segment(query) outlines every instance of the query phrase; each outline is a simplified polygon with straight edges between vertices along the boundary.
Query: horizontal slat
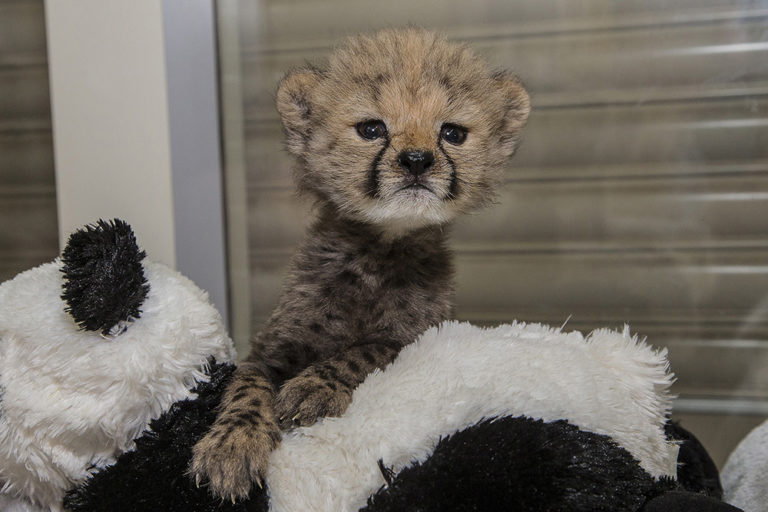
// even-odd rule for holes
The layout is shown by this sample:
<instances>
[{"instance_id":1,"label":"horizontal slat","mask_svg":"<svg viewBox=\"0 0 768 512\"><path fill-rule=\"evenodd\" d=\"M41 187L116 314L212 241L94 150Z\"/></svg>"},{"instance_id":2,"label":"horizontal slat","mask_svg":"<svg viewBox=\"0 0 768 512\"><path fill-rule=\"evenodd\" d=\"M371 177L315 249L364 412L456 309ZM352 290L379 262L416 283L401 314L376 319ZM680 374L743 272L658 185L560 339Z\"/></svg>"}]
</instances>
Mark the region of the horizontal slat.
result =
<instances>
[{"instance_id":1,"label":"horizontal slat","mask_svg":"<svg viewBox=\"0 0 768 512\"><path fill-rule=\"evenodd\" d=\"M41 131L37 132L20 131L13 133L0 133L0 193L12 187L30 187L41 186L48 190L54 186L53 144L50 132Z\"/></svg>"},{"instance_id":2,"label":"horizontal slat","mask_svg":"<svg viewBox=\"0 0 768 512\"><path fill-rule=\"evenodd\" d=\"M476 250L515 251L537 250L554 251L607 249L617 251L642 249L671 250L682 248L727 248L732 245L766 244L768 238L768 174L757 177L732 176L701 178L618 180L601 182L521 183L508 184L496 205L487 211L458 219L455 231L456 247Z\"/></svg>"},{"instance_id":3,"label":"horizontal slat","mask_svg":"<svg viewBox=\"0 0 768 512\"><path fill-rule=\"evenodd\" d=\"M702 398L698 397L686 398L680 397L675 400L675 410L682 413L702 413L700 412L768 417L768 401L759 399L721 398ZM757 370L758 366L756 364L753 370Z\"/></svg>"},{"instance_id":4,"label":"horizontal slat","mask_svg":"<svg viewBox=\"0 0 768 512\"><path fill-rule=\"evenodd\" d=\"M765 20L748 23L728 23L687 27L658 27L618 33L576 34L566 36L484 41L477 44L477 49L488 57L491 63L501 67L512 67L523 79L532 92L534 104L539 107L550 107L585 104L625 103L638 104L656 101L768 93L768 43L765 39Z\"/></svg>"},{"instance_id":5,"label":"horizontal slat","mask_svg":"<svg viewBox=\"0 0 768 512\"><path fill-rule=\"evenodd\" d=\"M311 204L307 199L298 197L295 193L287 189L278 189L272 192L250 195L248 199L248 222L249 244L252 250L291 251L301 239L306 229L312 221L313 217Z\"/></svg>"},{"instance_id":6,"label":"horizontal slat","mask_svg":"<svg viewBox=\"0 0 768 512\"><path fill-rule=\"evenodd\" d=\"M768 174L758 176L724 175L706 178L654 179L511 183L504 187L497 204L479 213L459 218L453 231L454 246L458 251L504 254L510 253L605 252L724 250L768 248ZM309 201L298 197L288 188L255 189L249 197L249 228L251 249L291 250L300 239L313 216Z\"/></svg>"},{"instance_id":7,"label":"horizontal slat","mask_svg":"<svg viewBox=\"0 0 768 512\"><path fill-rule=\"evenodd\" d=\"M673 411L672 419L680 422L682 426L694 434L704 446L721 471L729 455L740 441L754 428L765 421L768 417L751 415L714 414L677 413Z\"/></svg>"},{"instance_id":8,"label":"horizontal slat","mask_svg":"<svg viewBox=\"0 0 768 512\"><path fill-rule=\"evenodd\" d=\"M272 0L259 2L240 2L242 35L244 48L280 50L328 46L349 33L374 30L385 27L413 24L446 30L463 38L484 38L493 34L516 35L622 29L710 22L714 20L734 19L765 14L765 6L761 2L714 0L678 0L672 4L663 0L634 0L618 2L607 0L576 2L565 0L541 2L506 2L495 0L424 0L417 2L398 1L365 3L349 0L322 1L312 0Z\"/></svg>"},{"instance_id":9,"label":"horizontal slat","mask_svg":"<svg viewBox=\"0 0 768 512\"><path fill-rule=\"evenodd\" d=\"M713 177L727 175L747 175L768 174L768 151L751 154L734 155L735 160L729 160L725 157L711 161L693 159L689 160L624 162L620 161L591 162L584 156L583 161L567 165L558 160L552 165L536 165L532 158L527 159L530 165L521 165L519 156L512 159L505 176L507 183L584 181L694 177ZM294 161L284 150L282 145L283 135L279 125L271 123L251 123L247 132L248 138L246 150L249 169L251 194L264 189L293 188L292 176ZM526 150L531 138L526 131L526 142L521 151ZM758 138L767 134L758 132L753 135ZM632 142L626 142L626 146L631 146ZM542 129L541 136L547 135ZM760 149L756 143L755 149Z\"/></svg>"},{"instance_id":10,"label":"horizontal slat","mask_svg":"<svg viewBox=\"0 0 768 512\"><path fill-rule=\"evenodd\" d=\"M655 321L726 322L736 325L762 301L768 288L768 252L740 253L692 253L671 252L646 254L570 254L501 256L491 257L459 255L457 281L457 312L473 319L485 315L501 318L516 317L534 319L543 312L550 317L586 316L613 322L627 322L631 325L651 319ZM758 324L764 329L768 323L768 319L762 319Z\"/></svg>"},{"instance_id":11,"label":"horizontal slat","mask_svg":"<svg viewBox=\"0 0 768 512\"><path fill-rule=\"evenodd\" d=\"M701 162L736 161L752 158L765 159L768 155L768 147L765 143L768 138L768 99L735 100L610 108L581 108L537 111L532 114L520 149L512 166L549 168L572 166L603 165L618 162L625 164L671 162L686 162L690 165Z\"/></svg>"},{"instance_id":12,"label":"horizontal slat","mask_svg":"<svg viewBox=\"0 0 768 512\"><path fill-rule=\"evenodd\" d=\"M28 133L34 132L51 133L52 127L50 117L42 118L9 119L0 117L0 136L11 135L16 135L23 132Z\"/></svg>"},{"instance_id":13,"label":"horizontal slat","mask_svg":"<svg viewBox=\"0 0 768 512\"><path fill-rule=\"evenodd\" d=\"M662 162L613 163L577 166L529 167L516 166L514 160L506 178L507 184L535 182L543 183L547 182L637 180L665 178L673 179L711 177L764 175L768 173L768 159L757 159L736 161L690 162L682 161Z\"/></svg>"},{"instance_id":14,"label":"horizontal slat","mask_svg":"<svg viewBox=\"0 0 768 512\"><path fill-rule=\"evenodd\" d=\"M0 254L27 253L46 253L54 257L58 251L58 233L56 205L55 196L51 195L46 196L34 195L28 196L4 197L0 203Z\"/></svg>"},{"instance_id":15,"label":"horizontal slat","mask_svg":"<svg viewBox=\"0 0 768 512\"><path fill-rule=\"evenodd\" d=\"M622 106L609 109L589 107L534 111L523 136L524 140L518 153L511 162L508 177L513 180L517 178L531 178L533 172L538 172L540 179L547 179L550 173L557 178L579 178L584 170L605 175L621 175L623 168L640 174L645 164L652 173L661 166L668 168L679 168L684 173L695 172L699 167L753 164L752 160L759 160L758 165L768 160L768 97L745 100L730 100L662 105ZM245 131L249 187L291 186L293 161L282 147L282 131L278 122L248 123ZM616 171L610 170L609 166L617 166Z\"/></svg>"},{"instance_id":16,"label":"horizontal slat","mask_svg":"<svg viewBox=\"0 0 768 512\"><path fill-rule=\"evenodd\" d=\"M671 366L678 380L674 387L674 391L682 396L691 397L706 397L710 399L738 397L745 400L741 404L731 405L731 412L762 412L768 416L768 374L765 370L768 366L768 339L756 340L725 339L721 340L680 340L671 336L652 341L656 344L668 347ZM705 410L706 402L691 403L686 404L689 410L695 406ZM738 336L740 330L735 328L733 335ZM714 411L714 405L709 405L708 410ZM720 412L729 412L723 408Z\"/></svg>"},{"instance_id":17,"label":"horizontal slat","mask_svg":"<svg viewBox=\"0 0 768 512\"><path fill-rule=\"evenodd\" d=\"M2 112L2 124L6 125L10 123L22 123L26 120L50 120L50 104L47 66L33 66L21 68L8 68L0 69L0 112ZM24 124L19 124L20 129Z\"/></svg>"},{"instance_id":18,"label":"horizontal slat","mask_svg":"<svg viewBox=\"0 0 768 512\"><path fill-rule=\"evenodd\" d=\"M33 251L0 251L0 283L10 279L22 272L53 260L57 255L56 249L49 248L48 250L44 249Z\"/></svg>"},{"instance_id":19,"label":"horizontal slat","mask_svg":"<svg viewBox=\"0 0 768 512\"><path fill-rule=\"evenodd\" d=\"M457 254L457 317L474 321L491 321L520 319L558 324L570 318L595 325L619 325L626 322L635 328L654 323L685 325L715 325L722 329L747 327L746 335L768 338L768 317L755 317L750 325L744 322L763 301L768 284L768 251L749 253L656 253L637 255L587 254L517 255L481 256ZM253 289L257 302L254 314L264 317L275 304L286 263L286 253L257 253L252 255Z\"/></svg>"},{"instance_id":20,"label":"horizontal slat","mask_svg":"<svg viewBox=\"0 0 768 512\"><path fill-rule=\"evenodd\" d=\"M44 10L43 0L6 1L0 2L0 49L0 67L11 66L44 65L46 61L46 40Z\"/></svg>"},{"instance_id":21,"label":"horizontal slat","mask_svg":"<svg viewBox=\"0 0 768 512\"><path fill-rule=\"evenodd\" d=\"M516 38L492 37L473 42L472 46L495 66L514 69L523 79L532 94L534 107L545 108L580 105L617 104L640 104L663 101L676 101L694 98L707 99L768 94L768 45L764 34L765 20L740 23L726 23L688 27L662 26L634 31L581 33L558 36ZM326 57L328 49L315 49L300 53L256 53L243 62L244 102L246 116L251 119L275 119L274 90L282 74L292 67L301 65L307 60L316 61Z\"/></svg>"}]
</instances>

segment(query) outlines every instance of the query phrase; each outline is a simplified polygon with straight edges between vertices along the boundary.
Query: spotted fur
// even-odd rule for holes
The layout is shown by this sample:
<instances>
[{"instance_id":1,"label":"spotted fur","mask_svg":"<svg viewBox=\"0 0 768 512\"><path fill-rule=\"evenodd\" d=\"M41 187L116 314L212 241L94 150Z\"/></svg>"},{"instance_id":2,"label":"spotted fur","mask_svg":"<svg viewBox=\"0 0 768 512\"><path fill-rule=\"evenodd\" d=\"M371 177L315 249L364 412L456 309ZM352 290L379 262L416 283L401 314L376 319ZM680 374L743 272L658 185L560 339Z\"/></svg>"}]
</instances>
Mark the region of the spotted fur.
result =
<instances>
[{"instance_id":1,"label":"spotted fur","mask_svg":"<svg viewBox=\"0 0 768 512\"><path fill-rule=\"evenodd\" d=\"M450 316L453 291L451 258L446 244L447 224L458 215L492 202L501 183L503 163L513 154L530 108L527 94L514 75L493 71L467 48L423 29L405 29L355 37L333 54L325 67L307 67L290 72L280 83L276 101L284 125L288 150L297 157L296 180L300 190L315 197L320 215L292 261L283 294L265 329L254 338L250 354L228 389L219 415L210 432L195 446L191 471L198 479L207 478L214 494L233 499L246 497L254 484L263 478L270 452L280 440L280 428L313 424L319 417L341 415L349 404L352 392L367 374L390 363L402 347L416 339L420 333ZM407 169L402 160L406 152L431 153L429 168L418 174ZM466 139L458 145L441 138L441 128L448 123L466 129ZM360 135L359 124L371 120L383 122L387 130L371 140Z\"/></svg>"}]
</instances>

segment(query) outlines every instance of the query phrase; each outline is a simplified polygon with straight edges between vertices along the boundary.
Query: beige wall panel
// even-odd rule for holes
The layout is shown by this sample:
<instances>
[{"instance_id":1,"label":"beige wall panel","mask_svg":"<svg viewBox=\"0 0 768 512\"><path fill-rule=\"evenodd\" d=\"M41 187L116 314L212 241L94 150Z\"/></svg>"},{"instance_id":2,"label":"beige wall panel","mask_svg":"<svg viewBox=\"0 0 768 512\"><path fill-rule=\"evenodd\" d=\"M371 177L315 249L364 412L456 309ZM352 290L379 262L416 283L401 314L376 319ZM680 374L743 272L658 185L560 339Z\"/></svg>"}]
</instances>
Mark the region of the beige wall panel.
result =
<instances>
[{"instance_id":1,"label":"beige wall panel","mask_svg":"<svg viewBox=\"0 0 768 512\"><path fill-rule=\"evenodd\" d=\"M742 0L734 2L725 0L678 0L672 5L663 0L636 0L617 2L610 0L594 0L587 2L573 2L568 0L515 2L492 0L421 0L417 2L360 2L356 0L336 0L332 3L314 0L273 0L257 2L241 2L243 46L279 49L325 45L351 32L369 31L384 27L404 25L409 23L450 30L464 37L477 37L491 33L533 33L659 25L741 17L750 12L758 14L764 11L761 4Z\"/></svg>"},{"instance_id":2,"label":"beige wall panel","mask_svg":"<svg viewBox=\"0 0 768 512\"><path fill-rule=\"evenodd\" d=\"M597 32L518 38L492 37L469 42L473 48L486 56L493 65L512 69L520 75L532 93L535 106L551 106L626 102L632 104L642 104L649 101L736 96L768 93L768 47L764 43L764 20L755 22L731 23L686 27L655 27L615 32ZM324 58L329 50L325 48L309 48L289 52L249 54L244 62L243 79L248 85L244 101L247 116L252 119L273 119L276 115L274 108L274 88L284 72L293 67ZM750 51L735 52L740 47Z\"/></svg>"},{"instance_id":3,"label":"beige wall panel","mask_svg":"<svg viewBox=\"0 0 768 512\"><path fill-rule=\"evenodd\" d=\"M0 65L7 64L24 65L32 63L45 64L46 47L45 28L43 6L43 1L15 0L1 0L0 6Z\"/></svg>"}]
</instances>

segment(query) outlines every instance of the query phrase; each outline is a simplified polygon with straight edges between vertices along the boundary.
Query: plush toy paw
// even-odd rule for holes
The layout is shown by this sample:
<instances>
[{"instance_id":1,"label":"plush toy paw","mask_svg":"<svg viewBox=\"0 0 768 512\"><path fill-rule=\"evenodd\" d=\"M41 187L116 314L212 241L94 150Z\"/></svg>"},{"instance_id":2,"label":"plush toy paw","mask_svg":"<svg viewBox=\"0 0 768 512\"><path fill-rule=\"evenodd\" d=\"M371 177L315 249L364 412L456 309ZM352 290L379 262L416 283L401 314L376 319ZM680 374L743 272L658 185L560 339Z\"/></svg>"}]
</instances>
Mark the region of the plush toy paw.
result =
<instances>
[{"instance_id":1,"label":"plush toy paw","mask_svg":"<svg viewBox=\"0 0 768 512\"><path fill-rule=\"evenodd\" d=\"M282 430L295 426L309 426L315 423L319 418L327 416L339 416L345 412L351 401L351 390L327 383L310 372L304 372L285 383L280 390L276 399L275 408Z\"/></svg>"},{"instance_id":2,"label":"plush toy paw","mask_svg":"<svg viewBox=\"0 0 768 512\"><path fill-rule=\"evenodd\" d=\"M214 424L210 431L194 446L190 472L198 485L207 480L211 493L224 499L228 499L234 502L248 497L255 485L262 487L272 450L277 446L281 434L275 424L243 425L225 420Z\"/></svg>"}]
</instances>

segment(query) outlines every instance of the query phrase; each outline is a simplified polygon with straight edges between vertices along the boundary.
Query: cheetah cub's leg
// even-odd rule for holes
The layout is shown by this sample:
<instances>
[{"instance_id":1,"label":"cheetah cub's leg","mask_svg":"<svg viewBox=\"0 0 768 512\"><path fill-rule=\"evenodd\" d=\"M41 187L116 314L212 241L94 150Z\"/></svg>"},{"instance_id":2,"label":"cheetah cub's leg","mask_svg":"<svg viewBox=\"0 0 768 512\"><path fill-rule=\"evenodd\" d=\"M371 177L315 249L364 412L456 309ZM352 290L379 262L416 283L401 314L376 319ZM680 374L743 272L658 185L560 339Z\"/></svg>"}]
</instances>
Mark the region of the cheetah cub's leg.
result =
<instances>
[{"instance_id":1,"label":"cheetah cub's leg","mask_svg":"<svg viewBox=\"0 0 768 512\"><path fill-rule=\"evenodd\" d=\"M395 358L399 350L390 344L370 343L352 346L339 354L327 360L313 364L285 383L280 390L276 400L275 409L282 429L294 426L308 426L325 416L338 416L344 413L349 405L353 391L375 368L383 368Z\"/></svg>"},{"instance_id":2,"label":"cheetah cub's leg","mask_svg":"<svg viewBox=\"0 0 768 512\"><path fill-rule=\"evenodd\" d=\"M247 497L254 482L260 486L267 469L270 453L279 443L280 433L274 410L274 387L250 364L242 363L236 371L233 379L225 391L217 418L208 432L194 447L190 471L198 484L206 479L209 483L211 492L219 496L228 497L233 501Z\"/></svg>"}]
</instances>

